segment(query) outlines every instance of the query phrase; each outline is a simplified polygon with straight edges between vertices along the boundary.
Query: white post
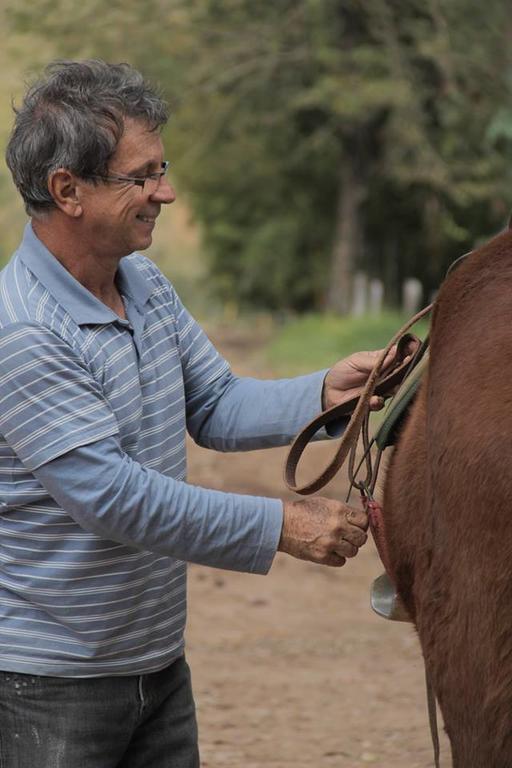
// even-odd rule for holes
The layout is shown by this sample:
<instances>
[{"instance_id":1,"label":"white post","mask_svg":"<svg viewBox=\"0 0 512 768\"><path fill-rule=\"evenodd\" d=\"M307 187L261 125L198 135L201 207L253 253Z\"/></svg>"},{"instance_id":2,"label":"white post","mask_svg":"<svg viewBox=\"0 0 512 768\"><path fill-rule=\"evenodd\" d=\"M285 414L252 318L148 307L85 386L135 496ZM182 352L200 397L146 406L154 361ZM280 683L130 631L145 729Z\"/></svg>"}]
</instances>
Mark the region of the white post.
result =
<instances>
[{"instance_id":1,"label":"white post","mask_svg":"<svg viewBox=\"0 0 512 768\"><path fill-rule=\"evenodd\" d=\"M368 280L366 274L362 272L358 272L354 275L353 282L352 309L350 313L354 316L360 316L365 314L367 310L368 296Z\"/></svg>"},{"instance_id":2,"label":"white post","mask_svg":"<svg viewBox=\"0 0 512 768\"><path fill-rule=\"evenodd\" d=\"M382 310L384 291L383 281L377 279L371 279L369 286L369 311L374 314L380 314Z\"/></svg>"},{"instance_id":3,"label":"white post","mask_svg":"<svg viewBox=\"0 0 512 768\"><path fill-rule=\"evenodd\" d=\"M414 315L420 308L421 300L422 302L423 288L421 282L415 278L409 278L404 281L402 288L402 304L403 310L406 315Z\"/></svg>"}]
</instances>

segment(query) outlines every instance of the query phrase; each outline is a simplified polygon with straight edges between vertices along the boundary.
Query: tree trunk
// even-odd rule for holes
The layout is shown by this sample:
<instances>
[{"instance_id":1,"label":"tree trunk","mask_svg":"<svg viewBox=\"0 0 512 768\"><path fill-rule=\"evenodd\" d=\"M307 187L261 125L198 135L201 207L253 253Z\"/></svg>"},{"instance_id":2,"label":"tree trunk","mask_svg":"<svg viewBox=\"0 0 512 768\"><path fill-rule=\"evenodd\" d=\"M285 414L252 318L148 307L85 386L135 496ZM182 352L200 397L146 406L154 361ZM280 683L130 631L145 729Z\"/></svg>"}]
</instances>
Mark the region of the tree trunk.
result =
<instances>
[{"instance_id":1,"label":"tree trunk","mask_svg":"<svg viewBox=\"0 0 512 768\"><path fill-rule=\"evenodd\" d=\"M336 218L335 230L329 278L325 302L326 310L342 315L349 314L351 309L353 273L357 264L357 255L362 242L362 228L359 208L363 195L363 188L361 184L361 176L357 169L358 162L354 158L347 157L341 169L339 183L339 194Z\"/></svg>"}]
</instances>

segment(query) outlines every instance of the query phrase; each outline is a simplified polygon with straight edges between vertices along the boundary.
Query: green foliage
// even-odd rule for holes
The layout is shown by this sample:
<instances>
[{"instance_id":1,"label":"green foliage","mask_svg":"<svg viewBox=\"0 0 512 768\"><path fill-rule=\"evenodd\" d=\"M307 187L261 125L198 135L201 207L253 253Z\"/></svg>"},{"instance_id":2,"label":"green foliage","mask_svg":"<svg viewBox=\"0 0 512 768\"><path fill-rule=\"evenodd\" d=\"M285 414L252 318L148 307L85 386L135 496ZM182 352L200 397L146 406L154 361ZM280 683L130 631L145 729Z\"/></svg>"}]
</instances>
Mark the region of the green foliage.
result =
<instances>
[{"instance_id":1,"label":"green foliage","mask_svg":"<svg viewBox=\"0 0 512 768\"><path fill-rule=\"evenodd\" d=\"M249 0L112 0L6 0L11 31L45 37L61 56L99 55L111 60L128 60L163 85L174 107L174 119L168 135L173 165L204 234L213 286L222 299L250 307L303 311L322 308L341 252L348 274L358 267L385 281L388 303L397 302L400 280L413 275L423 280L427 294L436 287L452 259L504 225L511 202L512 117L508 106L511 94L507 6L499 0L318 0L280 0L274 3ZM341 219L342 203L356 185L351 242Z\"/></svg>"},{"instance_id":2,"label":"green foliage","mask_svg":"<svg viewBox=\"0 0 512 768\"><path fill-rule=\"evenodd\" d=\"M348 317L342 318L329 314L308 314L287 322L281 329L277 330L268 349L268 356L274 370L284 375L305 373L312 370L330 367L337 360L361 350L370 350L383 348L408 319L399 313L389 311L378 315L368 315L361 317ZM428 331L428 321L421 321L412 329L415 334L423 338Z\"/></svg>"},{"instance_id":3,"label":"green foliage","mask_svg":"<svg viewBox=\"0 0 512 768\"><path fill-rule=\"evenodd\" d=\"M331 274L336 234L337 203L344 193L342 169L349 165L363 192L358 208L359 242L353 243L350 270L359 267L386 282L388 299L397 300L400 281L409 275L421 278L428 293L436 288L449 263L478 239L502 227L511 198L507 162L511 138L502 130L496 136L496 120L509 98L506 9L495 0L482 7L473 2L471 15L462 0L355 0L351 2L299 0L254 10L254 3L239 2L212 4L191 0L189 4L195 11L196 37L203 52L185 72L189 86L186 108L178 113L178 129L185 142L193 141L198 151L184 154L178 169L192 190L195 210L204 222L213 274L222 293L234 291L241 303L301 310L321 306Z\"/></svg>"}]
</instances>

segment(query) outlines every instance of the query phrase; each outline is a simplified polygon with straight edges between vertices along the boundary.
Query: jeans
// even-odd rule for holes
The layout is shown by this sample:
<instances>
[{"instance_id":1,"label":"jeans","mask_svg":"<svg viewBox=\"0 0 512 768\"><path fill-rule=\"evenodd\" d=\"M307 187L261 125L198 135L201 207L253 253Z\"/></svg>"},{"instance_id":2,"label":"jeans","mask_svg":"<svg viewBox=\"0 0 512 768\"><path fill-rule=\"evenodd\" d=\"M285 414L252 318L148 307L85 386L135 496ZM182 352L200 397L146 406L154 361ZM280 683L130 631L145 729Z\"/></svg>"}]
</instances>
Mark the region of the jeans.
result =
<instances>
[{"instance_id":1,"label":"jeans","mask_svg":"<svg viewBox=\"0 0 512 768\"><path fill-rule=\"evenodd\" d=\"M92 678L64 678L36 676L0 671L0 768L198 768L197 726L188 665L182 656L163 671L139 676Z\"/></svg>"}]
</instances>

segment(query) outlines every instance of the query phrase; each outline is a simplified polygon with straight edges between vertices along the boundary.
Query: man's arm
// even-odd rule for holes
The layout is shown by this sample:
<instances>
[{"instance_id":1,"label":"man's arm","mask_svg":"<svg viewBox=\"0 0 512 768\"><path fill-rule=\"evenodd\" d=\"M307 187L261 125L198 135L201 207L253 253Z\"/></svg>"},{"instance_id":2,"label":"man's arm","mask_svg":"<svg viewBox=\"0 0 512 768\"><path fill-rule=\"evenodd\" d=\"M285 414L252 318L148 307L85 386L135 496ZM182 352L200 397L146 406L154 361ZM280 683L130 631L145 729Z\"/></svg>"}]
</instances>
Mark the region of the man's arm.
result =
<instances>
[{"instance_id":1,"label":"man's arm","mask_svg":"<svg viewBox=\"0 0 512 768\"><path fill-rule=\"evenodd\" d=\"M312 502L295 502L290 511L286 510L283 526L281 501L228 494L197 488L144 467L121 450L118 423L100 388L71 347L50 330L32 323L19 323L0 332L0 393L3 406L0 410L0 430L12 449L62 507L84 528L106 538L192 561L240 570L264 572L269 568L279 542L284 552L326 563L333 551L344 557L345 548L340 533L347 524L345 506L332 501L327 506L337 505L330 519L319 513Z\"/></svg>"},{"instance_id":2,"label":"man's arm","mask_svg":"<svg viewBox=\"0 0 512 768\"><path fill-rule=\"evenodd\" d=\"M221 451L241 451L289 444L303 425L321 410L323 383L327 370L291 379L268 380L235 376L228 365L199 325L183 305L171 286L168 284L176 331L176 340L181 363L185 392L187 427L190 434L199 445Z\"/></svg>"},{"instance_id":3,"label":"man's arm","mask_svg":"<svg viewBox=\"0 0 512 768\"><path fill-rule=\"evenodd\" d=\"M288 445L304 425L320 412L322 391L326 370L290 379L264 380L234 376L230 371L212 385L201 406L189 418L187 422L190 432L199 445L221 451L241 451Z\"/></svg>"},{"instance_id":4,"label":"man's arm","mask_svg":"<svg viewBox=\"0 0 512 768\"><path fill-rule=\"evenodd\" d=\"M122 451L115 436L72 450L35 469L34 474L52 497L83 528L107 539L188 561L221 568L265 574L270 567L277 549L299 558L333 566L343 566L346 557L354 556L365 540L366 516L337 501L318 498L284 503L279 500L208 490L169 478L134 461Z\"/></svg>"},{"instance_id":5,"label":"man's arm","mask_svg":"<svg viewBox=\"0 0 512 768\"><path fill-rule=\"evenodd\" d=\"M188 430L198 445L223 451L236 451L288 445L300 430L323 409L354 393L363 386L381 351L357 353L325 370L289 379L267 380L234 376L229 367L171 288L186 396ZM371 405L375 410L382 406L382 398L373 398ZM332 433L338 435L345 425L345 420L341 420ZM386 360L385 367L391 363L395 355L393 350ZM317 437L327 437L323 429Z\"/></svg>"}]
</instances>

